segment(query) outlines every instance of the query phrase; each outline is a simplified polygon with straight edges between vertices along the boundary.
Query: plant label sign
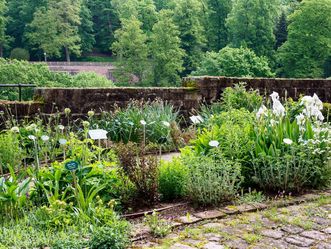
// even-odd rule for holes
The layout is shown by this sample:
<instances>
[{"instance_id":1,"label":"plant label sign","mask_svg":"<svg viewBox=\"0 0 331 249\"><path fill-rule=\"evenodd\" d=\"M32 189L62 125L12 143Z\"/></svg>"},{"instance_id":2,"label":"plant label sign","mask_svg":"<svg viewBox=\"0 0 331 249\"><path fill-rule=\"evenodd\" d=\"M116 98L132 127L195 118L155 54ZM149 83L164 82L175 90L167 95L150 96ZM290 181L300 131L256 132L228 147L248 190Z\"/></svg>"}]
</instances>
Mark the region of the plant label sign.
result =
<instances>
[{"instance_id":1,"label":"plant label sign","mask_svg":"<svg viewBox=\"0 0 331 249\"><path fill-rule=\"evenodd\" d=\"M107 133L109 133L105 130L99 129L95 129L97 130L89 130L89 132L88 132L91 139L96 140L107 139Z\"/></svg>"},{"instance_id":2,"label":"plant label sign","mask_svg":"<svg viewBox=\"0 0 331 249\"><path fill-rule=\"evenodd\" d=\"M78 169L79 165L79 163L75 161L70 161L65 164L65 168L70 171L74 171Z\"/></svg>"}]
</instances>

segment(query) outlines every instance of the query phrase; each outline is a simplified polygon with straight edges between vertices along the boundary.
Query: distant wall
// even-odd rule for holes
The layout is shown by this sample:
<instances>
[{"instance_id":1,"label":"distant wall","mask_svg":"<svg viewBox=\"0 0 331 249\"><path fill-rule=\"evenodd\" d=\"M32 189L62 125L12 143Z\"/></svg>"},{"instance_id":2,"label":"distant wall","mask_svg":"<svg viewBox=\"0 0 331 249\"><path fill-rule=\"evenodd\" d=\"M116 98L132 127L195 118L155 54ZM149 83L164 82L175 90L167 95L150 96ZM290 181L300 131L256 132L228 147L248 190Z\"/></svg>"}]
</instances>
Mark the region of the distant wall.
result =
<instances>
[{"instance_id":1,"label":"distant wall","mask_svg":"<svg viewBox=\"0 0 331 249\"><path fill-rule=\"evenodd\" d=\"M201 77L188 77L183 79L183 86L196 86L199 90L201 97L208 102L210 102L219 99L224 89L232 86L236 83L242 82L246 82L248 88L258 89L261 94L269 95L274 91L278 92L283 97L291 97L294 99L298 99L302 95L312 95L315 93L320 97L322 101L331 103L331 80L321 79L291 79L269 78L246 78L224 77L212 77L205 76Z\"/></svg>"},{"instance_id":2,"label":"distant wall","mask_svg":"<svg viewBox=\"0 0 331 249\"><path fill-rule=\"evenodd\" d=\"M127 105L132 100L154 100L158 98L168 102L180 110L184 115L188 115L193 109L197 109L201 98L197 89L187 88L87 88L83 89L73 88L37 88L35 91L35 98L43 101L44 103L43 111L47 113L51 112L55 104L61 112L65 108L70 108L74 114L85 114L91 110L99 111L106 110L113 110L115 105L122 107Z\"/></svg>"}]
</instances>

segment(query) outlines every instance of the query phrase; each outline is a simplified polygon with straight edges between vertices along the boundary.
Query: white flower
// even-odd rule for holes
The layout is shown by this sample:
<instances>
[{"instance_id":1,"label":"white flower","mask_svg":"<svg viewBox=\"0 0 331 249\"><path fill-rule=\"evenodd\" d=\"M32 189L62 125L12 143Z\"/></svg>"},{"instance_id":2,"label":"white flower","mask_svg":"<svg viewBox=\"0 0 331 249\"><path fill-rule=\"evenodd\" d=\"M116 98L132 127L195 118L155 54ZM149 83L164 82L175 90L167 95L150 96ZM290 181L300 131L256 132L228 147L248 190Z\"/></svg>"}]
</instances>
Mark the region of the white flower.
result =
<instances>
[{"instance_id":1,"label":"white flower","mask_svg":"<svg viewBox=\"0 0 331 249\"><path fill-rule=\"evenodd\" d=\"M19 128L15 126L11 128L11 132L18 133L19 133Z\"/></svg>"},{"instance_id":2,"label":"white flower","mask_svg":"<svg viewBox=\"0 0 331 249\"><path fill-rule=\"evenodd\" d=\"M58 125L58 129L60 130L64 130L66 128L62 125Z\"/></svg>"},{"instance_id":3,"label":"white flower","mask_svg":"<svg viewBox=\"0 0 331 249\"><path fill-rule=\"evenodd\" d=\"M67 140L65 139L59 139L60 146L61 145L65 145L67 142Z\"/></svg>"},{"instance_id":4,"label":"white flower","mask_svg":"<svg viewBox=\"0 0 331 249\"><path fill-rule=\"evenodd\" d=\"M215 140L213 140L209 142L209 146L214 147L218 147L219 146L219 142Z\"/></svg>"},{"instance_id":5,"label":"white flower","mask_svg":"<svg viewBox=\"0 0 331 249\"><path fill-rule=\"evenodd\" d=\"M162 124L166 127L170 127L170 123L166 121L162 121Z\"/></svg>"},{"instance_id":6,"label":"white flower","mask_svg":"<svg viewBox=\"0 0 331 249\"><path fill-rule=\"evenodd\" d=\"M286 138L282 140L284 141L283 142L288 145L290 145L294 142L290 139Z\"/></svg>"},{"instance_id":7,"label":"white flower","mask_svg":"<svg viewBox=\"0 0 331 249\"><path fill-rule=\"evenodd\" d=\"M277 92L273 92L270 96L272 99L274 103L276 100L279 100L279 94Z\"/></svg>"},{"instance_id":8,"label":"white flower","mask_svg":"<svg viewBox=\"0 0 331 249\"><path fill-rule=\"evenodd\" d=\"M82 123L84 127L89 127L90 125L91 124L87 121L83 121Z\"/></svg>"},{"instance_id":9,"label":"white flower","mask_svg":"<svg viewBox=\"0 0 331 249\"><path fill-rule=\"evenodd\" d=\"M259 109L257 113L256 114L257 119L259 119L263 116L267 116L267 114L268 110L265 105L262 105Z\"/></svg>"},{"instance_id":10,"label":"white flower","mask_svg":"<svg viewBox=\"0 0 331 249\"><path fill-rule=\"evenodd\" d=\"M140 120L140 124L144 126L147 125L146 121L144 120Z\"/></svg>"},{"instance_id":11,"label":"white flower","mask_svg":"<svg viewBox=\"0 0 331 249\"><path fill-rule=\"evenodd\" d=\"M26 126L26 130L31 131L35 130L37 127L37 125L33 123L27 127Z\"/></svg>"},{"instance_id":12,"label":"white flower","mask_svg":"<svg viewBox=\"0 0 331 249\"><path fill-rule=\"evenodd\" d=\"M71 109L69 108L65 108L64 111L65 114L68 115L71 113Z\"/></svg>"},{"instance_id":13,"label":"white flower","mask_svg":"<svg viewBox=\"0 0 331 249\"><path fill-rule=\"evenodd\" d=\"M33 135L29 135L28 138L34 141L36 140L36 137Z\"/></svg>"},{"instance_id":14,"label":"white flower","mask_svg":"<svg viewBox=\"0 0 331 249\"><path fill-rule=\"evenodd\" d=\"M278 121L276 121L273 119L271 119L270 122L270 124L272 127L278 124Z\"/></svg>"},{"instance_id":15,"label":"white flower","mask_svg":"<svg viewBox=\"0 0 331 249\"><path fill-rule=\"evenodd\" d=\"M323 110L323 103L316 94L316 92L313 96L313 102L316 107L320 110Z\"/></svg>"},{"instance_id":16,"label":"white flower","mask_svg":"<svg viewBox=\"0 0 331 249\"><path fill-rule=\"evenodd\" d=\"M49 136L45 135L43 135L42 134L41 139L45 142L49 140Z\"/></svg>"},{"instance_id":17,"label":"white flower","mask_svg":"<svg viewBox=\"0 0 331 249\"><path fill-rule=\"evenodd\" d=\"M193 124L198 124L202 122L203 122L203 118L199 115L195 116L191 116L190 119L191 120Z\"/></svg>"},{"instance_id":18,"label":"white flower","mask_svg":"<svg viewBox=\"0 0 331 249\"><path fill-rule=\"evenodd\" d=\"M275 100L273 103L273 113L277 116L279 117L283 117L285 114L285 109L284 107L279 100Z\"/></svg>"},{"instance_id":19,"label":"white flower","mask_svg":"<svg viewBox=\"0 0 331 249\"><path fill-rule=\"evenodd\" d=\"M305 121L305 117L302 113L300 114L297 116L296 115L297 124L300 126L304 125Z\"/></svg>"}]
</instances>

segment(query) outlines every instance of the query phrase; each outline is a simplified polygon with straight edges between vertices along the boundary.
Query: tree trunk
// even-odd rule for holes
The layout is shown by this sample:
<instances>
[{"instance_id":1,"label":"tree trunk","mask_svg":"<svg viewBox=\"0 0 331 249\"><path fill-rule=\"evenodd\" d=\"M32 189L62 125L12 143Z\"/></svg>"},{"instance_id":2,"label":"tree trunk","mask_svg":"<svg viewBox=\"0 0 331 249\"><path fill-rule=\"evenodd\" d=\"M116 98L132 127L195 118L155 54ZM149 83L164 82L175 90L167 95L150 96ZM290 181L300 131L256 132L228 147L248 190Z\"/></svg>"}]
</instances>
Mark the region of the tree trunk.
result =
<instances>
[{"instance_id":1,"label":"tree trunk","mask_svg":"<svg viewBox=\"0 0 331 249\"><path fill-rule=\"evenodd\" d=\"M70 62L70 53L68 47L65 47L65 51L66 59L67 62Z\"/></svg>"},{"instance_id":2,"label":"tree trunk","mask_svg":"<svg viewBox=\"0 0 331 249\"><path fill-rule=\"evenodd\" d=\"M3 47L1 43L0 46L0 57L3 57Z\"/></svg>"}]
</instances>

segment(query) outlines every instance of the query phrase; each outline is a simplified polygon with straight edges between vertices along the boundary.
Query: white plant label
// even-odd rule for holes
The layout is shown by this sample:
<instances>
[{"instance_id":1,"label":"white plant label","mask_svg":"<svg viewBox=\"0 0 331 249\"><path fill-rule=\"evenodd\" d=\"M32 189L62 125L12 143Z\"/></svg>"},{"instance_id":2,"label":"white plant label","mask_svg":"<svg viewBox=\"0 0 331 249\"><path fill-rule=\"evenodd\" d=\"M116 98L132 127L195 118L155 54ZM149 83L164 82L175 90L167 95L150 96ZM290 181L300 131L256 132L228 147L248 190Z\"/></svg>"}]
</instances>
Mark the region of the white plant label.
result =
<instances>
[{"instance_id":1,"label":"white plant label","mask_svg":"<svg viewBox=\"0 0 331 249\"><path fill-rule=\"evenodd\" d=\"M96 140L108 139L107 138L107 133L109 133L105 130L99 129L95 129L97 130L89 130L89 132L88 132L91 139Z\"/></svg>"}]
</instances>

